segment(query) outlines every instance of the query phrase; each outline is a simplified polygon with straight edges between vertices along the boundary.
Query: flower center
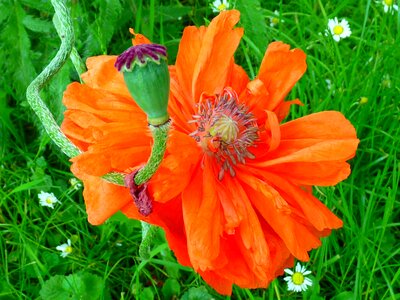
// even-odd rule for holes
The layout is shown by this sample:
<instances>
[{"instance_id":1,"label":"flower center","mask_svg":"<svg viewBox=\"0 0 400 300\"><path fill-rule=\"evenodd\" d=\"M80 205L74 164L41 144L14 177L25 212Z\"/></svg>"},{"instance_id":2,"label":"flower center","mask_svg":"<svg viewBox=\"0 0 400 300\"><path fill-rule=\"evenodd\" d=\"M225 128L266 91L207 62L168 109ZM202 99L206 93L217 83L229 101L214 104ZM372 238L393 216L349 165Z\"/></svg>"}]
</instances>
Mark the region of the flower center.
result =
<instances>
[{"instance_id":1,"label":"flower center","mask_svg":"<svg viewBox=\"0 0 400 300\"><path fill-rule=\"evenodd\" d=\"M45 200L47 204L52 204L53 202L54 201L50 198L46 198L46 200Z\"/></svg>"},{"instance_id":2,"label":"flower center","mask_svg":"<svg viewBox=\"0 0 400 300\"><path fill-rule=\"evenodd\" d=\"M227 8L226 4L223 3L221 4L216 8L220 11L222 11L227 9Z\"/></svg>"},{"instance_id":3,"label":"flower center","mask_svg":"<svg viewBox=\"0 0 400 300\"><path fill-rule=\"evenodd\" d=\"M388 6L392 6L393 4L393 0L384 0L384 3Z\"/></svg>"},{"instance_id":4,"label":"flower center","mask_svg":"<svg viewBox=\"0 0 400 300\"><path fill-rule=\"evenodd\" d=\"M73 250L74 249L70 246L67 246L64 251L67 253L71 253Z\"/></svg>"},{"instance_id":5,"label":"flower center","mask_svg":"<svg viewBox=\"0 0 400 300\"><path fill-rule=\"evenodd\" d=\"M271 19L271 23L274 23L272 24L277 25L279 22L279 18L278 17L274 17Z\"/></svg>"},{"instance_id":6,"label":"flower center","mask_svg":"<svg viewBox=\"0 0 400 300\"><path fill-rule=\"evenodd\" d=\"M299 285L303 284L305 278L304 278L303 274L299 272L295 272L292 276L292 280L295 285Z\"/></svg>"},{"instance_id":7,"label":"flower center","mask_svg":"<svg viewBox=\"0 0 400 300\"><path fill-rule=\"evenodd\" d=\"M344 29L341 25L336 25L335 27L334 25L333 31L335 35L339 35L343 33Z\"/></svg>"},{"instance_id":8,"label":"flower center","mask_svg":"<svg viewBox=\"0 0 400 300\"><path fill-rule=\"evenodd\" d=\"M231 176L235 176L234 166L240 163L244 164L246 158L254 159L254 155L247 148L252 146L258 137L258 128L253 114L249 113L246 106L238 103L238 96L231 88L225 88L221 94L216 96L205 98L198 105L198 114L193 116L192 123L197 123L197 130L190 134L198 143L207 155L215 157L218 163L221 167L219 173L219 177L220 181L228 170Z\"/></svg>"}]
</instances>

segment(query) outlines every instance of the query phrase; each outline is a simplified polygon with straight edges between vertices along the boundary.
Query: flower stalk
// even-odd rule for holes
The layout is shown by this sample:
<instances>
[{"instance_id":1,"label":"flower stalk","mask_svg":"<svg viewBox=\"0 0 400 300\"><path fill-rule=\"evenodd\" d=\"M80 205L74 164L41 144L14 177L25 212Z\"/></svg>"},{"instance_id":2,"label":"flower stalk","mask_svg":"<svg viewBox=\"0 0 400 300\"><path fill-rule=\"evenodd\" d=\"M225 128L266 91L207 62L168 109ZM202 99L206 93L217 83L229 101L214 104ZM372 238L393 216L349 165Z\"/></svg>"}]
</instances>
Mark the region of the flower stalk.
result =
<instances>
[{"instance_id":1,"label":"flower stalk","mask_svg":"<svg viewBox=\"0 0 400 300\"><path fill-rule=\"evenodd\" d=\"M157 170L163 159L166 148L169 130L171 122L169 121L159 126L148 125L152 134L154 142L151 154L147 162L137 173L134 179L136 185L140 185L148 181L153 175ZM110 182L118 185L125 186L124 180L125 174L120 173L116 172L112 172L103 176L103 180L104 179Z\"/></svg>"},{"instance_id":2,"label":"flower stalk","mask_svg":"<svg viewBox=\"0 0 400 300\"><path fill-rule=\"evenodd\" d=\"M61 150L65 154L71 158L80 154L81 152L65 135L61 130L47 106L40 96L40 92L43 88L61 68L70 57L79 76L87 70L86 69L82 60L73 45L75 40L71 17L68 9L63 0L52 0L51 2L55 10L55 14L53 22L61 39L61 45L56 55L40 74L34 79L28 87L26 94L28 102L44 127L46 132L52 140ZM146 165L138 171L135 177L135 184L140 185L148 181L157 170L164 156L170 123L165 105L161 119L158 115L149 120L151 124L149 126L154 139L154 143L150 157ZM156 228L147 223L142 221L142 241L139 251L142 258L149 258L149 247ZM124 186L124 180L125 174L115 172L103 175L103 178L112 183ZM169 77L164 79L164 84L168 83L168 91L169 89ZM163 65L164 69L168 71L167 65ZM167 99L163 99L167 104Z\"/></svg>"},{"instance_id":3,"label":"flower stalk","mask_svg":"<svg viewBox=\"0 0 400 300\"><path fill-rule=\"evenodd\" d=\"M56 55L46 67L30 84L27 89L26 95L29 104L43 125L48 135L61 150L64 153L69 157L73 157L80 154L80 150L72 143L68 139L61 130L50 111L43 100L40 96L40 91L61 68L69 57L73 47L74 41L74 34L70 14L64 2L60 0L51 0L52 4L55 10L55 13L63 28L63 36L61 36L61 44L59 50Z\"/></svg>"}]
</instances>

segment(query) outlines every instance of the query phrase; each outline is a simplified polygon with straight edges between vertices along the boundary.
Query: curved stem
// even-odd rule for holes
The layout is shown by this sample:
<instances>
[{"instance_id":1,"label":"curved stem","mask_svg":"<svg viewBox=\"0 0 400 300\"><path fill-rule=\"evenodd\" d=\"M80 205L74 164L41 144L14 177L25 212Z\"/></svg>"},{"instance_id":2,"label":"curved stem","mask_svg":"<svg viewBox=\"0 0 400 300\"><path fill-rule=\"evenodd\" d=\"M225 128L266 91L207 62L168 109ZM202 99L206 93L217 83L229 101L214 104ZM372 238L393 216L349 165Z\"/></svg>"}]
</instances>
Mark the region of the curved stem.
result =
<instances>
[{"instance_id":1,"label":"curved stem","mask_svg":"<svg viewBox=\"0 0 400 300\"><path fill-rule=\"evenodd\" d=\"M141 221L142 231L142 240L140 245L139 246L139 254L140 258L145 259L149 259L150 257L150 249L151 243L153 240L157 231L158 227L150 224L143 221Z\"/></svg>"},{"instance_id":2,"label":"curved stem","mask_svg":"<svg viewBox=\"0 0 400 300\"><path fill-rule=\"evenodd\" d=\"M150 158L144 167L139 170L135 177L135 182L137 185L141 185L150 179L157 170L164 156L165 151L168 137L168 133L170 126L171 122L167 120L167 122L160 126L156 126L148 125L152 133L154 141Z\"/></svg>"},{"instance_id":3,"label":"curved stem","mask_svg":"<svg viewBox=\"0 0 400 300\"><path fill-rule=\"evenodd\" d=\"M140 185L144 183L150 179L157 170L163 158L166 149L166 145L168 137L168 134L171 123L170 120L162 125L158 126L148 125L152 133L154 142L151 154L148 161L144 167L140 169L136 175L134 180L136 185ZM118 185L125 186L124 179L125 175L121 173L113 172L103 175L103 179Z\"/></svg>"},{"instance_id":4,"label":"curved stem","mask_svg":"<svg viewBox=\"0 0 400 300\"><path fill-rule=\"evenodd\" d=\"M32 82L28 87L26 93L28 102L40 120L49 136L60 149L69 157L73 157L78 155L80 151L76 146L71 143L61 130L59 126L54 119L52 114L40 96L40 91L43 87L60 69L64 64L68 58L72 49L74 42L74 36L72 24L68 9L63 1L59 0L51 0L56 14L61 23L64 28L64 34L61 38L61 45L59 50L56 55L49 64Z\"/></svg>"}]
</instances>

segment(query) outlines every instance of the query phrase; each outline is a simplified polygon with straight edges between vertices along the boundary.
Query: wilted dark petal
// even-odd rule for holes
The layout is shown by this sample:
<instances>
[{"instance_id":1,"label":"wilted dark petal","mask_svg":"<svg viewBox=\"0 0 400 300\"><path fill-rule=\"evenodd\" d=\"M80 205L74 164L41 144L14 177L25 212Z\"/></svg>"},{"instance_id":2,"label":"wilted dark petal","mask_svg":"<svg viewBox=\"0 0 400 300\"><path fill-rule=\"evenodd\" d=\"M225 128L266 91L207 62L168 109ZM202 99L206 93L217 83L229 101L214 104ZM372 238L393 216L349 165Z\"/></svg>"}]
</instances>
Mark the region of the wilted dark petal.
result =
<instances>
[{"instance_id":1,"label":"wilted dark petal","mask_svg":"<svg viewBox=\"0 0 400 300\"><path fill-rule=\"evenodd\" d=\"M129 189L135 205L138 209L139 213L143 215L143 216L147 216L151 214L153 209L152 199L149 196L147 190L148 185L149 184L145 183L139 186L135 183L134 179L138 171L135 171L125 176L125 184Z\"/></svg>"}]
</instances>

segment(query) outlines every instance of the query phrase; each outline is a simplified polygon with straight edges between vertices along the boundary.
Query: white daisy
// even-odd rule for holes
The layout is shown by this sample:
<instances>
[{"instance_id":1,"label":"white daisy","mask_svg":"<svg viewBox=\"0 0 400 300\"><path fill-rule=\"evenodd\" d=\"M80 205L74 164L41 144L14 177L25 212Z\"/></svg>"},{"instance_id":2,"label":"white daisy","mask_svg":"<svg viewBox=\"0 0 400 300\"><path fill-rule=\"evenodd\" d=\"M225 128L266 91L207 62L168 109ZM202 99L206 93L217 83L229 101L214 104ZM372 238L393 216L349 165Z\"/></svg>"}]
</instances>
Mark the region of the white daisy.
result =
<instances>
[{"instance_id":1,"label":"white daisy","mask_svg":"<svg viewBox=\"0 0 400 300\"><path fill-rule=\"evenodd\" d=\"M380 2L383 4L384 8L384 12L386 13L391 12L389 13L394 14L395 11L398 11L398 5L394 4L394 0L384 0Z\"/></svg>"},{"instance_id":2,"label":"white daisy","mask_svg":"<svg viewBox=\"0 0 400 300\"><path fill-rule=\"evenodd\" d=\"M349 37L351 34L351 32L349 24L347 20L343 19L339 22L337 18L336 16L334 19L329 19L328 24L328 30L327 28L326 33L327 37L330 33L336 42L339 42L340 40L341 39Z\"/></svg>"},{"instance_id":3,"label":"white daisy","mask_svg":"<svg viewBox=\"0 0 400 300\"><path fill-rule=\"evenodd\" d=\"M71 240L69 239L68 238L67 243L60 245L55 248L60 251L61 251L61 257L65 258L67 256L72 253L73 249L71 245Z\"/></svg>"},{"instance_id":4,"label":"white daisy","mask_svg":"<svg viewBox=\"0 0 400 300\"><path fill-rule=\"evenodd\" d=\"M284 272L290 275L283 278L287 282L289 291L300 292L308 290L308 286L312 286L312 280L304 276L311 274L311 271L307 271L306 268L299 263L297 263L295 268L295 272L289 269L285 269Z\"/></svg>"},{"instance_id":5,"label":"white daisy","mask_svg":"<svg viewBox=\"0 0 400 300\"><path fill-rule=\"evenodd\" d=\"M226 0L215 0L211 5L212 10L216 13L229 9L229 2Z\"/></svg>"},{"instance_id":6,"label":"white daisy","mask_svg":"<svg viewBox=\"0 0 400 300\"><path fill-rule=\"evenodd\" d=\"M38 196L40 205L49 207L53 209L55 203L61 203L55 196L53 193L49 193L42 191L38 194Z\"/></svg>"},{"instance_id":7,"label":"white daisy","mask_svg":"<svg viewBox=\"0 0 400 300\"><path fill-rule=\"evenodd\" d=\"M274 12L274 16L273 16L269 18L270 22L270 26L273 27L277 26L280 23L284 23L284 22L283 18L281 21L279 18L280 14L279 11L275 10Z\"/></svg>"}]
</instances>

